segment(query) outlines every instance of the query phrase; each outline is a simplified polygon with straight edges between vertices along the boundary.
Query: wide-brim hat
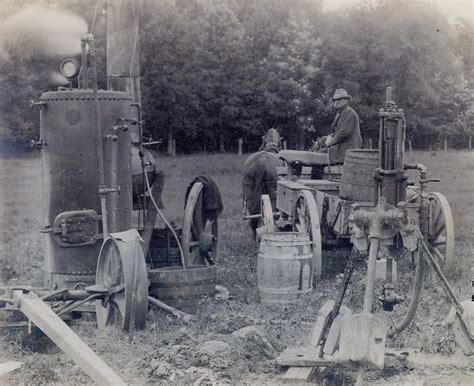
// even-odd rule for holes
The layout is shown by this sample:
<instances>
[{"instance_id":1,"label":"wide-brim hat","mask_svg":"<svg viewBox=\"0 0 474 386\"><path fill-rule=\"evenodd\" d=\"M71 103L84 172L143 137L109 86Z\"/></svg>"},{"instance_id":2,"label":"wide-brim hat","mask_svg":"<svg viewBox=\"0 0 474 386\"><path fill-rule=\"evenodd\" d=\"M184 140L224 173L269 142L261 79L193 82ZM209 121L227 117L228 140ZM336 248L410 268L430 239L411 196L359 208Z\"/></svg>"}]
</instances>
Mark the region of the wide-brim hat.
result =
<instances>
[{"instance_id":1,"label":"wide-brim hat","mask_svg":"<svg viewBox=\"0 0 474 386\"><path fill-rule=\"evenodd\" d=\"M345 89L339 88L340 89L336 89L333 97L332 98L333 101L342 99L346 99L350 100L351 99L351 95L349 95Z\"/></svg>"}]
</instances>

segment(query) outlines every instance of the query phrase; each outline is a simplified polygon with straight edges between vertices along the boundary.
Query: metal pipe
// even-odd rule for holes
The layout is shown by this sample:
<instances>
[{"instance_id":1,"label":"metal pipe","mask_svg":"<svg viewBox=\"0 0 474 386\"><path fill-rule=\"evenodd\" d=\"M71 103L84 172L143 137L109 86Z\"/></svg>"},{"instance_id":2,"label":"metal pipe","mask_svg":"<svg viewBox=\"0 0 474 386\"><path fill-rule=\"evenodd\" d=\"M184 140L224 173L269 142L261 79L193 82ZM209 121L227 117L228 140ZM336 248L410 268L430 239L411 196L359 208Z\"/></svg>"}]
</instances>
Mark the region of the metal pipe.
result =
<instances>
[{"instance_id":1,"label":"metal pipe","mask_svg":"<svg viewBox=\"0 0 474 386\"><path fill-rule=\"evenodd\" d=\"M370 244L367 273L366 290L365 288L364 302L363 313L371 313L372 309L374 295L374 291L376 272L376 261L380 244L380 238L370 238Z\"/></svg>"},{"instance_id":2,"label":"metal pipe","mask_svg":"<svg viewBox=\"0 0 474 386\"><path fill-rule=\"evenodd\" d=\"M408 310L400 324L391 328L387 334L389 338L400 332L407 328L413 319L416 313L420 300L422 294L423 286L423 280L425 264L421 256L421 253L418 249L417 254L416 267L415 276L415 280Z\"/></svg>"},{"instance_id":3,"label":"metal pipe","mask_svg":"<svg viewBox=\"0 0 474 386\"><path fill-rule=\"evenodd\" d=\"M140 70L139 65L139 24L138 15L135 7L134 0L107 0L107 7L107 84L109 89L127 92L131 96L133 103L141 104ZM138 130L136 127L131 127L131 135L133 144L141 142L141 135L138 131L142 128L138 126ZM141 112L137 111L137 121L141 119L138 116Z\"/></svg>"},{"instance_id":4,"label":"metal pipe","mask_svg":"<svg viewBox=\"0 0 474 386\"><path fill-rule=\"evenodd\" d=\"M91 295L91 292L85 290L72 290L64 288L56 291L40 290L36 290L32 291L39 296L43 301L66 301L71 300L75 301L78 300L82 300L86 298Z\"/></svg>"},{"instance_id":5,"label":"metal pipe","mask_svg":"<svg viewBox=\"0 0 474 386\"><path fill-rule=\"evenodd\" d=\"M391 256L388 256L386 260L386 284L391 285L393 280L392 274L393 266L393 260Z\"/></svg>"},{"instance_id":6,"label":"metal pipe","mask_svg":"<svg viewBox=\"0 0 474 386\"><path fill-rule=\"evenodd\" d=\"M106 197L107 207L109 208L108 219L108 225L110 232L118 232L120 227L117 221L118 216L117 215L119 203L119 199L118 174L118 140L119 140L117 135L109 135L105 137L108 141L110 154L110 188Z\"/></svg>"},{"instance_id":7,"label":"metal pipe","mask_svg":"<svg viewBox=\"0 0 474 386\"><path fill-rule=\"evenodd\" d=\"M436 260L431 253L427 244L423 239L420 239L421 244L426 254L428 260L431 264L438 276L446 292L448 293L451 300L458 313L461 314L465 311L461 303L456 295L450 286L439 265Z\"/></svg>"},{"instance_id":8,"label":"metal pipe","mask_svg":"<svg viewBox=\"0 0 474 386\"><path fill-rule=\"evenodd\" d=\"M93 294L92 294L88 297L82 300L78 301L71 305L64 308L59 312L58 311L58 316L60 316L68 312L69 312L85 303L103 296L103 294L99 293L95 293Z\"/></svg>"},{"instance_id":9,"label":"metal pipe","mask_svg":"<svg viewBox=\"0 0 474 386\"><path fill-rule=\"evenodd\" d=\"M152 191L148 178L147 173L144 173L146 184L147 184L147 188L150 193L150 198L157 212L162 219L173 235L177 243L180 252L180 256L183 269L183 271L187 269L186 265L186 261L185 261L183 248L178 236L173 228L164 215L160 210L153 196Z\"/></svg>"},{"instance_id":10,"label":"metal pipe","mask_svg":"<svg viewBox=\"0 0 474 386\"><path fill-rule=\"evenodd\" d=\"M82 39L88 42L92 58L91 65L93 81L94 111L97 134L97 151L99 167L99 190L101 205L102 228L104 240L108 235L107 212L107 206L106 199L107 191L105 185L104 160L103 153L102 132L100 118L100 112L98 94L98 82L97 77L96 56L94 38L93 34L88 34Z\"/></svg>"},{"instance_id":11,"label":"metal pipe","mask_svg":"<svg viewBox=\"0 0 474 386\"><path fill-rule=\"evenodd\" d=\"M88 88L88 77L87 70L88 72L87 50L87 41L85 37L84 36L81 40L81 67L79 77L79 83L78 87L84 89Z\"/></svg>"},{"instance_id":12,"label":"metal pipe","mask_svg":"<svg viewBox=\"0 0 474 386\"><path fill-rule=\"evenodd\" d=\"M386 104L388 105L392 103L392 89L389 85L386 89Z\"/></svg>"},{"instance_id":13,"label":"metal pipe","mask_svg":"<svg viewBox=\"0 0 474 386\"><path fill-rule=\"evenodd\" d=\"M182 311L176 309L168 305L157 299L150 296L148 296L148 301L153 305L173 315L179 319L181 319L187 322L197 319L194 315L188 314Z\"/></svg>"},{"instance_id":14,"label":"metal pipe","mask_svg":"<svg viewBox=\"0 0 474 386\"><path fill-rule=\"evenodd\" d=\"M42 296L40 296L41 300L46 301L59 295L63 295L66 292L68 292L68 288L63 288L46 294ZM34 291L38 294L39 291Z\"/></svg>"},{"instance_id":15,"label":"metal pipe","mask_svg":"<svg viewBox=\"0 0 474 386\"><path fill-rule=\"evenodd\" d=\"M384 143L383 138L384 118L380 116L379 123L379 131L378 152L378 169L383 170L381 169L385 169L385 167L383 163L383 155ZM377 203L382 194L382 180L379 178L376 179L377 185L377 196L376 201Z\"/></svg>"}]
</instances>

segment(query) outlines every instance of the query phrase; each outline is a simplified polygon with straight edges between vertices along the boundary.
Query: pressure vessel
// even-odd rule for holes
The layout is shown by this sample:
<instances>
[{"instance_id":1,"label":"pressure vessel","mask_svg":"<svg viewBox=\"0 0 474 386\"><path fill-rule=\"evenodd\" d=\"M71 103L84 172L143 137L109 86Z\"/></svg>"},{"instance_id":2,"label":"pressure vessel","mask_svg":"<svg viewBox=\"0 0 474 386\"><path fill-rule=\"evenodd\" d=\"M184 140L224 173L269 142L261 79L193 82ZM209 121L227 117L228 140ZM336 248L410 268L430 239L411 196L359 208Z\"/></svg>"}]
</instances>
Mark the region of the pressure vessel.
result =
<instances>
[{"instance_id":1,"label":"pressure vessel","mask_svg":"<svg viewBox=\"0 0 474 386\"><path fill-rule=\"evenodd\" d=\"M94 282L98 256L103 237L102 233L101 208L99 189L107 193L107 224L109 232L125 231L132 227L132 192L131 139L128 127L131 114L131 99L126 92L99 90L97 94L97 104L92 90L69 89L44 93L40 98L41 111L40 116L40 129L42 141L42 167L43 217L46 249L45 269L48 284L55 286L71 286L78 282ZM102 153L105 184L100 185L99 162L100 149ZM101 135L99 140L99 127L100 123Z\"/></svg>"}]
</instances>

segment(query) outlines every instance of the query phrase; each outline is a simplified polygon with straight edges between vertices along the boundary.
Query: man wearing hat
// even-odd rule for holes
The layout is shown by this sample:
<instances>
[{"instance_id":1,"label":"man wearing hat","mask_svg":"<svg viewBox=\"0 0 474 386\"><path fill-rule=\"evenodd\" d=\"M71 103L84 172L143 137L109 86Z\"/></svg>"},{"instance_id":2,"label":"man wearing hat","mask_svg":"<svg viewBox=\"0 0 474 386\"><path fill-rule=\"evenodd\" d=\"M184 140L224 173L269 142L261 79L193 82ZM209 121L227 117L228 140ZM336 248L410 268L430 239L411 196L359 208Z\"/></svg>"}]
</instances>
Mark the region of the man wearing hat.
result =
<instances>
[{"instance_id":1,"label":"man wearing hat","mask_svg":"<svg viewBox=\"0 0 474 386\"><path fill-rule=\"evenodd\" d=\"M357 149L362 147L362 139L359 126L359 118L356 112L349 106L350 96L345 89L339 88L341 89L336 89L333 98L333 105L337 112L331 127L334 132L326 138L325 145L328 149L329 153L329 159L331 164L343 164L346 151L349 149Z\"/></svg>"},{"instance_id":2,"label":"man wearing hat","mask_svg":"<svg viewBox=\"0 0 474 386\"><path fill-rule=\"evenodd\" d=\"M281 137L276 129L272 128L262 137L262 145L259 152L253 154L245 161L242 169L243 179L243 199L247 214L253 215L261 213L260 203L261 195L268 194L274 209L276 205L277 173L277 166L281 166L282 162L278 159L277 154L281 149L280 145ZM250 224L253 234L255 240L256 238L256 230L258 226L259 219L251 219Z\"/></svg>"}]
</instances>

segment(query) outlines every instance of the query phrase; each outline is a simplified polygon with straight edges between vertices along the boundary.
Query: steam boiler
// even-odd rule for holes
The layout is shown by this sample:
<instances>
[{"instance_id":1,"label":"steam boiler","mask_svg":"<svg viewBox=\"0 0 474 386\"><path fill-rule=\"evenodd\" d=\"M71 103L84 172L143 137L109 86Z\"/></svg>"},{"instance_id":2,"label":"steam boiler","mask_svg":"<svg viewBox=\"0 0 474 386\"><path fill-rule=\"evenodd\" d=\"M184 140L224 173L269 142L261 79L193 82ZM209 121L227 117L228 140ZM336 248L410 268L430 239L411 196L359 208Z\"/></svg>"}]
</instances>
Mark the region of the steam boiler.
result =
<instances>
[{"instance_id":1,"label":"steam boiler","mask_svg":"<svg viewBox=\"0 0 474 386\"><path fill-rule=\"evenodd\" d=\"M105 221L109 226L107 232L120 232L132 228L132 198L131 135L127 125L122 125L122 121L131 115L131 97L125 92L103 90L97 91L97 101L92 90L68 89L59 91L46 92L40 97L41 111L41 137L43 141L42 161L43 165L43 190L44 218L45 225L42 231L46 233L46 271L48 285L61 287L80 282L94 282L97 260L104 235L100 195L107 195L112 205L107 212ZM98 145L97 125L95 121L98 114L104 140ZM98 103L100 114L94 113ZM99 163L99 152L104 159ZM98 171L101 162L104 171Z\"/></svg>"},{"instance_id":2,"label":"steam boiler","mask_svg":"<svg viewBox=\"0 0 474 386\"><path fill-rule=\"evenodd\" d=\"M96 50L94 36L87 33L81 40L81 62L66 58L60 65L61 72L69 81L69 86L43 93L35 105L39 107L42 160L43 233L45 242L45 271L47 288L72 296L70 291L85 290L77 299L82 306L91 296L96 302L96 313L99 327L118 321L125 330L145 327L149 294L173 305L192 303L193 298L213 294L215 290L218 220L222 205L219 189L210 176L200 176L190 183L187 193L182 227L171 223L164 216L161 198L165 176L157 170L157 163L143 141L143 135L138 57L137 19L133 17L133 3L108 1L107 78L108 90L99 90L98 85ZM158 215L165 224L166 228L155 228Z\"/></svg>"}]
</instances>

